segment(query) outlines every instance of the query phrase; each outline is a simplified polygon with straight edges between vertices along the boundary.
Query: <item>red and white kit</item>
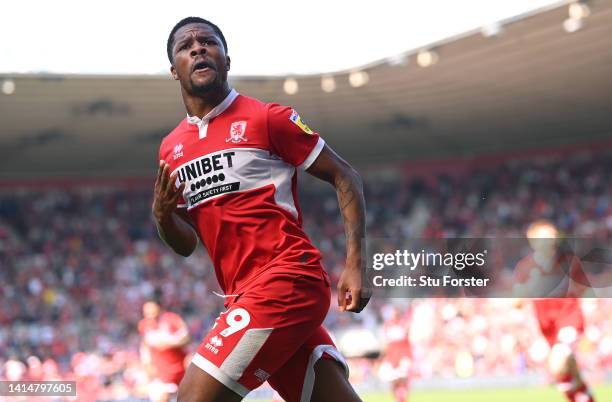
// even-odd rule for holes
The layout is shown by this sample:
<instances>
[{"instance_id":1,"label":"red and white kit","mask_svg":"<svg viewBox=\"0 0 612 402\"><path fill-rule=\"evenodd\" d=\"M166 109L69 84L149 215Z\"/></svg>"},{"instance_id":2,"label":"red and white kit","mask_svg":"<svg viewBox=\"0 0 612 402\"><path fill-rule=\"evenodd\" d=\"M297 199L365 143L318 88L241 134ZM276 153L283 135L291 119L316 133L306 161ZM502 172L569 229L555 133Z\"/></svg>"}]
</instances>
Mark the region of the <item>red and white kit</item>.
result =
<instances>
[{"instance_id":1,"label":"red and white kit","mask_svg":"<svg viewBox=\"0 0 612 402\"><path fill-rule=\"evenodd\" d=\"M515 277L518 282L526 284L530 283L537 288L536 292L546 291L555 298L542 298L534 299L534 307L537 319L542 333L551 346L559 342L572 345L584 330L584 317L578 299L570 296L578 296L575 283L585 285L587 281L578 258L572 255L556 257L551 264L542 259L538 258L537 254L533 253L524 258L518 263Z\"/></svg>"},{"instance_id":2,"label":"red and white kit","mask_svg":"<svg viewBox=\"0 0 612 402\"><path fill-rule=\"evenodd\" d=\"M393 381L408 378L411 370L412 354L411 346L409 338L410 318L410 310L408 309L404 312L395 311L392 317L385 320L383 328L383 333L386 344L384 356L379 373L381 378L385 381Z\"/></svg>"},{"instance_id":3,"label":"red and white kit","mask_svg":"<svg viewBox=\"0 0 612 402\"><path fill-rule=\"evenodd\" d=\"M176 347L163 349L159 349L152 347L147 347L151 364L155 371L153 374L155 380L163 384L167 385L166 388L169 393L175 392L185 372L184 362L186 357L186 352L183 347ZM170 312L165 312L161 314L157 320L146 318L142 319L138 325L138 329L141 336L145 341L148 338L163 339L168 337L177 332L183 325L183 321L177 314Z\"/></svg>"},{"instance_id":4,"label":"red and white kit","mask_svg":"<svg viewBox=\"0 0 612 402\"><path fill-rule=\"evenodd\" d=\"M214 265L217 278L226 296L226 311L219 316L214 327L205 337L192 361L196 365L242 396L267 381L289 402L311 399L314 364L320 357L334 358L347 367L322 324L330 303L329 279L321 265L321 256L301 227L302 218L297 200L297 168L308 169L324 147L324 140L304 124L295 110L275 104L268 104L233 91L203 119L188 116L162 141L159 157L169 163L172 172L178 172L177 184L186 182L182 202L177 206L187 208Z\"/></svg>"}]
</instances>

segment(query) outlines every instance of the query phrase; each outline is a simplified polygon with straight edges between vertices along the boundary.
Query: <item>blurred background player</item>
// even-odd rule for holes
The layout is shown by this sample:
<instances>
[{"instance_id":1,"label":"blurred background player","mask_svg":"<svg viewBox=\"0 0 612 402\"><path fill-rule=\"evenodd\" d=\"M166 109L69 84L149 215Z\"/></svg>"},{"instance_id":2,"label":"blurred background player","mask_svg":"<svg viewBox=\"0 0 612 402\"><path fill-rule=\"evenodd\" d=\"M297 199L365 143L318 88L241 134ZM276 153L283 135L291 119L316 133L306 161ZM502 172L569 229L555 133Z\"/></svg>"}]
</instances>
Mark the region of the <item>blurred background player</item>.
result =
<instances>
[{"instance_id":1,"label":"blurred background player","mask_svg":"<svg viewBox=\"0 0 612 402\"><path fill-rule=\"evenodd\" d=\"M575 296L581 296L587 287L580 262L576 256L560 247L559 232L554 224L546 220L538 220L529 225L526 235L533 252L519 261L515 275L523 293L533 296L545 293L553 298L534 299L533 304L540 329L550 347L548 362L549 371L558 385L559 390L564 393L569 402L595 402L593 397L581 374L574 354L575 346L579 337L584 332L584 320L579 301Z\"/></svg>"},{"instance_id":2,"label":"blurred background player","mask_svg":"<svg viewBox=\"0 0 612 402\"><path fill-rule=\"evenodd\" d=\"M398 307L390 305L386 305L383 309L382 313L384 321L383 331L385 340L385 348L382 362L379 370L379 374L382 380L391 383L392 391L396 402L408 402L408 397L412 354L409 337L410 319L410 310L408 307L402 312Z\"/></svg>"},{"instance_id":3,"label":"blurred background player","mask_svg":"<svg viewBox=\"0 0 612 402\"><path fill-rule=\"evenodd\" d=\"M139 323L138 327L142 340L140 350L142 362L149 376L149 398L155 402L166 402L177 392L179 384L185 372L185 359L187 355L185 348L190 339L189 333L186 324L178 314L164 310L162 306L162 292L156 288L152 298L143 304L143 318Z\"/></svg>"}]
</instances>

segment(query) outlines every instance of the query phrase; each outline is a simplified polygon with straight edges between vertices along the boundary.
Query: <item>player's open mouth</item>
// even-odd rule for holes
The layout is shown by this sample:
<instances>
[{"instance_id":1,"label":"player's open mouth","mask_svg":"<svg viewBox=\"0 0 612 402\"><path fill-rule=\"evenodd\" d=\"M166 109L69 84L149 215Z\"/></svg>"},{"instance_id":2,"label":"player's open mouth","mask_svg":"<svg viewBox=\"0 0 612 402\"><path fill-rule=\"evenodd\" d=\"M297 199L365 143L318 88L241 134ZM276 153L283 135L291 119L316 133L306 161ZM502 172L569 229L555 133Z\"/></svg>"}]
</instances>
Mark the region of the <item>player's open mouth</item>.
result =
<instances>
[{"instance_id":1,"label":"player's open mouth","mask_svg":"<svg viewBox=\"0 0 612 402\"><path fill-rule=\"evenodd\" d=\"M195 63L193 67L193 72L203 72L211 70L215 70L214 69L208 62L204 61L200 61L200 62Z\"/></svg>"}]
</instances>

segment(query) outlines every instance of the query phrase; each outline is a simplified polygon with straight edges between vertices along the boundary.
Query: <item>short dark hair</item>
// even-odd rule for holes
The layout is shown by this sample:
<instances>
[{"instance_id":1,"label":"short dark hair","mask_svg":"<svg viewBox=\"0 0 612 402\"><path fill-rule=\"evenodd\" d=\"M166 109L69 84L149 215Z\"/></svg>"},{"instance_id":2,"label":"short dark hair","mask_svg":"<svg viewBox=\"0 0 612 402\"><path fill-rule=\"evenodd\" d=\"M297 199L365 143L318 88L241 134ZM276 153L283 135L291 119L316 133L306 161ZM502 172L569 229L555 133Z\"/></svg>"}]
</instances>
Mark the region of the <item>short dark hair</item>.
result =
<instances>
[{"instance_id":1,"label":"short dark hair","mask_svg":"<svg viewBox=\"0 0 612 402\"><path fill-rule=\"evenodd\" d=\"M182 27L188 24L197 23L202 23L207 25L211 27L221 40L226 54L228 50L227 42L222 32L218 26L211 22L205 19L198 17L186 17L180 21L174 26L169 35L167 42L167 53L170 63L173 63L173 58L172 49L174 45L174 36L177 31Z\"/></svg>"},{"instance_id":2,"label":"short dark hair","mask_svg":"<svg viewBox=\"0 0 612 402\"><path fill-rule=\"evenodd\" d=\"M149 301L153 302L160 306L162 305L163 301L163 292L161 288L157 287L153 289L153 291L148 300Z\"/></svg>"}]
</instances>

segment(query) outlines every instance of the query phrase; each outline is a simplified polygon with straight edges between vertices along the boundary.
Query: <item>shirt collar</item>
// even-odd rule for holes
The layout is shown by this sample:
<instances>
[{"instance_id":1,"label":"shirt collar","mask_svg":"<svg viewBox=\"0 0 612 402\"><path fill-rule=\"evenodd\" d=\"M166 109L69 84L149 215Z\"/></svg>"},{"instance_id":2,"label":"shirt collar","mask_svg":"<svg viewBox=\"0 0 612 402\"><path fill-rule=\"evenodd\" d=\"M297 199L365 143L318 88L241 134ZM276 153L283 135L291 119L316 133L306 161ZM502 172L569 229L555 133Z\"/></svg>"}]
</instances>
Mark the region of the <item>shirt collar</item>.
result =
<instances>
[{"instance_id":1,"label":"shirt collar","mask_svg":"<svg viewBox=\"0 0 612 402\"><path fill-rule=\"evenodd\" d=\"M187 121L189 124L201 126L202 124L206 124L211 119L218 116L226 110L233 102L239 94L235 89L232 89L225 99L215 107L201 119L196 116L190 116L187 113Z\"/></svg>"}]
</instances>

